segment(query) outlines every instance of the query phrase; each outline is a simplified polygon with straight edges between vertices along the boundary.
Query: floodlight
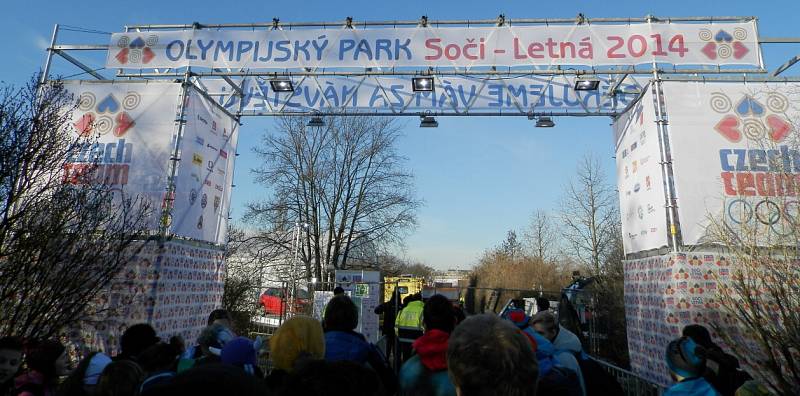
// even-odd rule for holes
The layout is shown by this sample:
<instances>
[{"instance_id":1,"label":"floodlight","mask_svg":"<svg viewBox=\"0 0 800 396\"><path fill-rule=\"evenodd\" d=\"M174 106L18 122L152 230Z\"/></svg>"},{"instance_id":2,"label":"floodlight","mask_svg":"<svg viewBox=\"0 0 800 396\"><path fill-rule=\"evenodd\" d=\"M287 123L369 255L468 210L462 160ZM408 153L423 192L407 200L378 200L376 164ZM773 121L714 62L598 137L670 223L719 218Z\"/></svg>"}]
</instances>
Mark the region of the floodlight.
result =
<instances>
[{"instance_id":1,"label":"floodlight","mask_svg":"<svg viewBox=\"0 0 800 396\"><path fill-rule=\"evenodd\" d=\"M575 80L574 90L579 91L593 91L598 89L600 81L598 78L592 77L582 77Z\"/></svg>"},{"instance_id":2,"label":"floodlight","mask_svg":"<svg viewBox=\"0 0 800 396\"><path fill-rule=\"evenodd\" d=\"M550 117L544 116L540 116L537 121L535 125L536 127L543 128L550 128L555 126L555 124Z\"/></svg>"},{"instance_id":3,"label":"floodlight","mask_svg":"<svg viewBox=\"0 0 800 396\"><path fill-rule=\"evenodd\" d=\"M421 116L421 120L420 125L421 128L434 128L438 127L438 121L432 116Z\"/></svg>"},{"instance_id":4,"label":"floodlight","mask_svg":"<svg viewBox=\"0 0 800 396\"><path fill-rule=\"evenodd\" d=\"M429 76L423 77L412 77L412 90L415 92L430 92L434 91L434 82L433 77Z\"/></svg>"},{"instance_id":5,"label":"floodlight","mask_svg":"<svg viewBox=\"0 0 800 396\"><path fill-rule=\"evenodd\" d=\"M306 126L313 127L323 127L325 124L323 119L319 116L313 116L309 121Z\"/></svg>"},{"instance_id":6,"label":"floodlight","mask_svg":"<svg viewBox=\"0 0 800 396\"><path fill-rule=\"evenodd\" d=\"M294 88L291 80L284 78L276 78L270 80L270 86L274 92L293 92Z\"/></svg>"}]
</instances>

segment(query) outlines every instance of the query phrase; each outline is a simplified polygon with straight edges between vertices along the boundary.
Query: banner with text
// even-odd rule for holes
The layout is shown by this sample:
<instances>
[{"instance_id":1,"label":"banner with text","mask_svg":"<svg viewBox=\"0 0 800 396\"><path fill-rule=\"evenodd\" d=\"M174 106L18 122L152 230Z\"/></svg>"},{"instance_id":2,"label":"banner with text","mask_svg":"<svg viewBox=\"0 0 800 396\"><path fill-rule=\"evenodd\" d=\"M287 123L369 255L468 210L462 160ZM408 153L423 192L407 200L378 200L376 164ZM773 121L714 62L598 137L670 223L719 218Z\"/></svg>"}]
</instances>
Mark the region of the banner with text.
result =
<instances>
[{"instance_id":1,"label":"banner with text","mask_svg":"<svg viewBox=\"0 0 800 396\"><path fill-rule=\"evenodd\" d=\"M151 230L157 230L162 202L166 189L169 162L175 126L173 110L176 106L181 84L159 82L137 83L114 82L114 84L94 82L66 81L64 87L78 99L78 106L73 110L70 128L75 137L86 137L91 141L73 148L64 169L64 181L74 183L82 182L81 174L92 171L94 176L90 182L109 185L122 191L129 197L139 196L150 202L150 206L155 210L148 226Z\"/></svg>"},{"instance_id":2,"label":"banner with text","mask_svg":"<svg viewBox=\"0 0 800 396\"><path fill-rule=\"evenodd\" d=\"M322 111L375 112L430 112L436 114L482 113L567 112L583 113L620 111L635 99L642 85L633 77L629 77L618 87L616 95L607 95L610 88L615 82L601 77L598 91L574 91L575 78L566 76L539 77L534 75L524 77L488 79L468 77L438 77L434 79L435 88L433 92L413 92L410 78L390 77L312 77L293 79L294 92L276 92L272 90L268 79L250 77L234 81L243 89L242 111L264 114ZM239 109L239 98L228 83L220 79L203 79L201 83L209 95L234 114Z\"/></svg>"},{"instance_id":3,"label":"banner with text","mask_svg":"<svg viewBox=\"0 0 800 396\"><path fill-rule=\"evenodd\" d=\"M652 94L649 89L630 110L617 118L613 125L614 135L617 140L616 159L618 191L622 218L623 245L625 253L633 253L662 247L668 245L668 236L664 176L662 172L658 131Z\"/></svg>"},{"instance_id":4,"label":"banner with text","mask_svg":"<svg viewBox=\"0 0 800 396\"><path fill-rule=\"evenodd\" d=\"M738 23L679 23L599 24L440 28L426 27L371 29L331 29L238 31L194 30L114 33L105 63L107 68L176 68L190 66L212 68L257 69L318 68L466 67L485 66L548 66L559 65L600 66L649 64L654 62L678 65L760 65L760 52L755 21Z\"/></svg>"},{"instance_id":5,"label":"banner with text","mask_svg":"<svg viewBox=\"0 0 800 396\"><path fill-rule=\"evenodd\" d=\"M225 242L238 134L238 123L193 89L189 89L185 100L186 105L185 116L186 122L181 142L181 160L175 183L175 199L172 214L172 232L176 235L221 244Z\"/></svg>"},{"instance_id":6,"label":"banner with text","mask_svg":"<svg viewBox=\"0 0 800 396\"><path fill-rule=\"evenodd\" d=\"M683 242L686 246L711 241L706 229L713 219L735 229L746 230L757 236L759 244L768 245L778 243L783 237L791 235L800 216L800 152L797 129L800 118L800 83L665 82L663 90L669 117L669 131L675 184Z\"/></svg>"}]
</instances>

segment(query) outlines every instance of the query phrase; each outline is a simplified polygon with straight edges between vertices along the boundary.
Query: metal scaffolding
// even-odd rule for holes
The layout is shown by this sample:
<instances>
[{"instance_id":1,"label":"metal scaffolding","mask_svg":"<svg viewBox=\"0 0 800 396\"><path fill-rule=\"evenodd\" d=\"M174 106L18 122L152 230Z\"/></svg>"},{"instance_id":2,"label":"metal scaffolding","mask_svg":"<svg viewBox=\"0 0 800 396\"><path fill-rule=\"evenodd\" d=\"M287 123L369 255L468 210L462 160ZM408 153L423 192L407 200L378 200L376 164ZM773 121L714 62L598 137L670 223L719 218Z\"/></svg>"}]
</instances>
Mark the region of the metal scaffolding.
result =
<instances>
[{"instance_id":1,"label":"metal scaffolding","mask_svg":"<svg viewBox=\"0 0 800 396\"><path fill-rule=\"evenodd\" d=\"M508 67L480 66L472 67L334 68L238 69L189 67L173 68L142 68L136 71L115 70L113 74L87 66L78 54L104 52L111 48L110 43L59 43L60 25L55 25L43 69L42 83L48 79L55 54L82 72L104 82L164 80L183 84L183 96L190 87L214 103L223 111L237 119L246 116L321 116L346 112L363 116L522 116L531 119L542 116L567 116L578 117L599 116L614 117L626 111L650 88L654 96L660 143L662 171L668 183L664 198L668 217L671 250L678 251L682 248L676 198L674 194L671 155L667 126L668 115L662 100L662 81L800 82L800 77L777 77L800 60L800 55L793 57L772 72L765 70L762 59L757 67L743 68L713 66L703 67L679 67L653 63L645 66L611 67L570 67L552 66ZM602 79L607 85L593 108L584 104L585 97L576 91L572 92L579 100L579 108L561 111L548 111L520 104L514 97L512 111L488 111L484 109L473 110L474 100L459 108L453 102L441 110L419 110L409 98L399 106L381 110L352 112L347 107L353 97L344 97L334 106L323 96L326 106L321 109L299 110L287 108L287 102L271 104L266 99L263 109L246 109L244 103L252 88L245 84L272 78L293 78L313 84L321 89L320 78L347 78L362 84L367 78L388 103L389 99L380 77L410 78L417 76L432 76L440 85L443 78L472 78L482 83L478 95L489 81L498 81L505 86L507 81L516 78L546 78L545 90L554 83L567 90L574 78L591 77ZM580 13L576 18L552 19L512 19L501 15L494 19L472 20L430 20L424 16L418 20L388 21L356 21L350 18L340 21L285 23L276 18L269 22L259 23L205 24L196 22L189 24L128 25L124 32L140 32L174 30L249 30L340 29L390 29L400 27L446 27L565 25L625 23L690 23L743 22L754 21L755 17L698 17L660 18L649 15L641 18L587 18ZM757 37L758 44L800 44L800 37ZM177 139L173 161L177 161L177 149L182 129L184 104L177 113Z\"/></svg>"}]
</instances>

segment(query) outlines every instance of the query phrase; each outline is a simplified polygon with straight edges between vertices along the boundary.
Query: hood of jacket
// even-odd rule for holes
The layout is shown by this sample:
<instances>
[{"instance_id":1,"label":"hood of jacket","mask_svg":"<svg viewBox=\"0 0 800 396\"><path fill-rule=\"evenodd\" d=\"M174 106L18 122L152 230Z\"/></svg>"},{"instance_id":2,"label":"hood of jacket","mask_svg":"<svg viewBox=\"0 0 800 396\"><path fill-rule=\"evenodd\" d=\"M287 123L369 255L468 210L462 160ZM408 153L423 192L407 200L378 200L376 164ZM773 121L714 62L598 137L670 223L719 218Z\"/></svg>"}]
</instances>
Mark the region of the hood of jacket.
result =
<instances>
[{"instance_id":1,"label":"hood of jacket","mask_svg":"<svg viewBox=\"0 0 800 396\"><path fill-rule=\"evenodd\" d=\"M435 371L445 370L447 367L446 355L448 346L448 342L450 334L446 332L437 329L433 329L428 331L412 343L413 348L419 356L422 363L428 370Z\"/></svg>"},{"instance_id":2,"label":"hood of jacket","mask_svg":"<svg viewBox=\"0 0 800 396\"><path fill-rule=\"evenodd\" d=\"M582 351L582 346L580 341L576 335L563 327L559 325L559 332L555 339L552 341L553 347L557 350L566 350L571 352L578 353Z\"/></svg>"},{"instance_id":3,"label":"hood of jacket","mask_svg":"<svg viewBox=\"0 0 800 396\"><path fill-rule=\"evenodd\" d=\"M369 345L362 335L356 332L332 331L325 332L325 359L331 361L338 361L343 360L352 361L361 364L366 364L369 353Z\"/></svg>"}]
</instances>

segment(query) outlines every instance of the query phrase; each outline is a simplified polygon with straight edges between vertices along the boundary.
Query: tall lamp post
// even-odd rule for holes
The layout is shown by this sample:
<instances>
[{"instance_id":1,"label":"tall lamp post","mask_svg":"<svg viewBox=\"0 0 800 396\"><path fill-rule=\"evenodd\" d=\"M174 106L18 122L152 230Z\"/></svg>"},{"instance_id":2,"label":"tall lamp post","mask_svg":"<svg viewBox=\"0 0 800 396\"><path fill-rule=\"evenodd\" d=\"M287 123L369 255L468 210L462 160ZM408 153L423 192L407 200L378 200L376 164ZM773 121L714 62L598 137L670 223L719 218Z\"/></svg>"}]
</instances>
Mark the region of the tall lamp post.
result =
<instances>
[{"instance_id":1,"label":"tall lamp post","mask_svg":"<svg viewBox=\"0 0 800 396\"><path fill-rule=\"evenodd\" d=\"M295 304L297 293L297 279L299 260L299 253L301 245L300 242L300 237L301 231L308 229L308 223L301 223L297 222L295 225L292 248L294 256L291 265L289 266L291 283L289 299L289 312L293 314L296 308Z\"/></svg>"}]
</instances>

